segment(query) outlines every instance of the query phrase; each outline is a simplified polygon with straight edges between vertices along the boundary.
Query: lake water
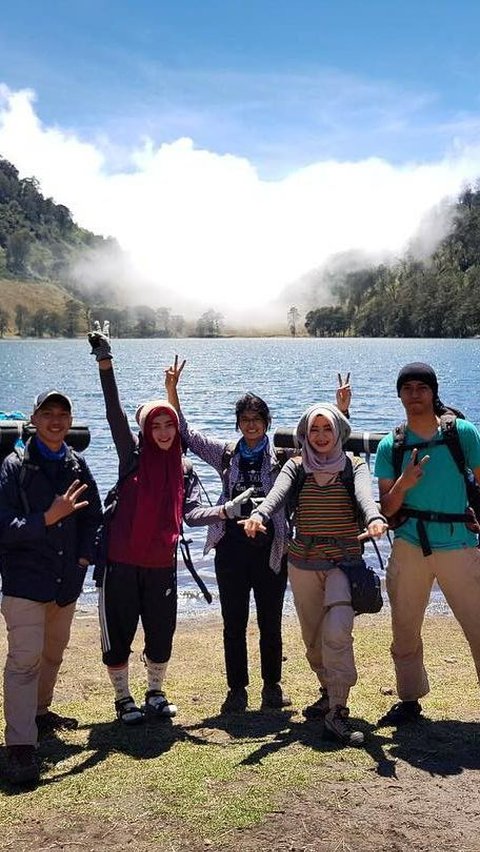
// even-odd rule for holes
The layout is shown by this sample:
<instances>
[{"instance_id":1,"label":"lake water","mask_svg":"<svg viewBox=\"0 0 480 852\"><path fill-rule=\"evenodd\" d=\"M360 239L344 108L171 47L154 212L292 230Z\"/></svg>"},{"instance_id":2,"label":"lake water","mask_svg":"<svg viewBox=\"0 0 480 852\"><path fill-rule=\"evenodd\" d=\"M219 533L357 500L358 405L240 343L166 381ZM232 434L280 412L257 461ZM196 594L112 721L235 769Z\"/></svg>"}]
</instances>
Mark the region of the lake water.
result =
<instances>
[{"instance_id":1,"label":"lake water","mask_svg":"<svg viewBox=\"0 0 480 852\"><path fill-rule=\"evenodd\" d=\"M115 367L121 396L133 427L135 407L143 401L164 396L163 371L177 353L187 361L179 389L182 406L192 426L226 440L235 438L234 403L248 389L265 398L271 409L274 426L294 426L305 407L315 401L333 401L337 373L350 371L353 388L352 428L373 431L390 429L403 418L403 410L396 396L395 383L398 370L407 362L419 360L432 364L438 375L442 400L458 407L476 424L480 424L480 340L312 339L275 339L184 340L114 340ZM85 455L104 496L116 479L117 460L105 419L97 367L85 340L4 341L0 342L0 410L30 412L34 395L52 386L62 388L73 398L75 418L90 425L92 442ZM210 609L179 559L179 614L199 614ZM218 607L212 555L202 556L205 528L190 531L194 562L215 597L213 607ZM210 468L194 458L196 468L212 501L216 501L219 491L219 476ZM95 591L89 578L81 602L87 608L95 603ZM441 595L436 592L433 603L437 610L446 608ZM381 546L384 556L389 555L386 543ZM287 608L291 608L291 598L288 594Z\"/></svg>"}]
</instances>

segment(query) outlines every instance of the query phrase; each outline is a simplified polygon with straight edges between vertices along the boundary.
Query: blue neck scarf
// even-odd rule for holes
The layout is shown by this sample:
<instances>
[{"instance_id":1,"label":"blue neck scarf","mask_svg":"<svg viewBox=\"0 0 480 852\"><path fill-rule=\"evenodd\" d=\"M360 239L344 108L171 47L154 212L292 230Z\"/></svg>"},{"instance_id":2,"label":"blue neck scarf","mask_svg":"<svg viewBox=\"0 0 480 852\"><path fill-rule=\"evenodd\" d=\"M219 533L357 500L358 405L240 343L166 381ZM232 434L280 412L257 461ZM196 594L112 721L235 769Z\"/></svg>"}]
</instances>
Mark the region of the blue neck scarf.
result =
<instances>
[{"instance_id":1,"label":"blue neck scarf","mask_svg":"<svg viewBox=\"0 0 480 852\"><path fill-rule=\"evenodd\" d=\"M64 442L61 447L58 451L53 451L40 440L36 434L35 439L36 446L40 453L42 457L48 460L53 461L57 461L62 460L65 456L67 452L67 446Z\"/></svg>"},{"instance_id":2,"label":"blue neck scarf","mask_svg":"<svg viewBox=\"0 0 480 852\"><path fill-rule=\"evenodd\" d=\"M266 434L261 441L253 448L249 448L244 437L243 436L239 443L239 451L241 458L250 461L256 461L264 452L268 445L268 438Z\"/></svg>"}]
</instances>

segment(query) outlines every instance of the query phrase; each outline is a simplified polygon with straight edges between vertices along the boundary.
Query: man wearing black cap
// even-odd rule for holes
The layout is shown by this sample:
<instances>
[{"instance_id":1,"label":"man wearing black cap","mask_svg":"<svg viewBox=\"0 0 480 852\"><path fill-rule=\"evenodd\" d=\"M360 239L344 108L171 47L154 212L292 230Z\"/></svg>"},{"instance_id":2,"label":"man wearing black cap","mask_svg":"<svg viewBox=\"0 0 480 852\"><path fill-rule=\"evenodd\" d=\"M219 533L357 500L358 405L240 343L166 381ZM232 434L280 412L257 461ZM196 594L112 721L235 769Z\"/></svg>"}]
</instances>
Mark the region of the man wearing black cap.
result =
<instances>
[{"instance_id":1,"label":"man wearing black cap","mask_svg":"<svg viewBox=\"0 0 480 852\"><path fill-rule=\"evenodd\" d=\"M63 392L52 390L40 394L35 400L31 421L37 432L27 442L23 451L17 449L5 459L0 472L0 532L2 591L1 610L7 626L8 652L4 674L4 698L7 775L12 784L35 783L40 776L35 754L38 735L62 727L76 727L76 720L63 718L49 710L58 673L69 637L76 601L81 591L86 569L93 557L95 534L101 518L101 506L97 488L85 461L64 443L72 422L72 403Z\"/></svg>"},{"instance_id":2,"label":"man wearing black cap","mask_svg":"<svg viewBox=\"0 0 480 852\"><path fill-rule=\"evenodd\" d=\"M379 443L375 469L378 478L382 510L387 518L400 517L402 522L395 530L395 538L387 570L387 589L391 606L393 640L391 650L396 672L397 690L400 702L394 705L381 722L388 724L400 724L416 720L421 712L420 698L429 692L429 684L423 661L421 629L432 586L435 578L467 638L480 680L480 551L476 548L477 536L466 524L468 502L465 482L445 441L440 419L447 409L439 399L437 377L431 366L419 362L406 365L400 372L397 381L397 392L407 413L402 453L401 473L398 477L394 460L394 434L390 433ZM480 435L474 425L459 417L455 423L466 466L473 471L476 481L480 483Z\"/></svg>"}]
</instances>

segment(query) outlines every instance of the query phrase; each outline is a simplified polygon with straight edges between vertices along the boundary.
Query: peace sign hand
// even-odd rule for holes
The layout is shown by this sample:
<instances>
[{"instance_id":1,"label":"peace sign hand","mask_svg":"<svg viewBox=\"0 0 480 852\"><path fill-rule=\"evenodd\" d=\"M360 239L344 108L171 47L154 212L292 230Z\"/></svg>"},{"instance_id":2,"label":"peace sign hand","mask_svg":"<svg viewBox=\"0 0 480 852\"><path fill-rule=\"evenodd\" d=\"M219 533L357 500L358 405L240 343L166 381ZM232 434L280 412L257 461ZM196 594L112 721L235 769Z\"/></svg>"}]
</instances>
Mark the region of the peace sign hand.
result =
<instances>
[{"instance_id":1,"label":"peace sign hand","mask_svg":"<svg viewBox=\"0 0 480 852\"><path fill-rule=\"evenodd\" d=\"M413 488L417 484L424 474L423 468L429 461L429 455L425 455L422 459L418 460L418 449L414 448L412 452L408 463L401 475L402 484L407 489Z\"/></svg>"},{"instance_id":2,"label":"peace sign hand","mask_svg":"<svg viewBox=\"0 0 480 852\"><path fill-rule=\"evenodd\" d=\"M80 480L76 479L67 489L65 493L61 495L56 495L48 510L44 514L45 526L49 526L57 523L64 518L89 505L88 500L77 502L87 488L87 484L80 484Z\"/></svg>"},{"instance_id":3,"label":"peace sign hand","mask_svg":"<svg viewBox=\"0 0 480 852\"><path fill-rule=\"evenodd\" d=\"M352 393L350 382L350 372L346 373L345 381L342 377L340 371L337 375L339 387L336 390L336 403L338 408L344 415L348 415L349 408L351 403Z\"/></svg>"},{"instance_id":4,"label":"peace sign hand","mask_svg":"<svg viewBox=\"0 0 480 852\"><path fill-rule=\"evenodd\" d=\"M179 361L177 353L174 360L174 364L165 369L165 387L167 392L171 389L176 389L178 383L182 372L186 363L185 358L179 366L178 359Z\"/></svg>"}]
</instances>

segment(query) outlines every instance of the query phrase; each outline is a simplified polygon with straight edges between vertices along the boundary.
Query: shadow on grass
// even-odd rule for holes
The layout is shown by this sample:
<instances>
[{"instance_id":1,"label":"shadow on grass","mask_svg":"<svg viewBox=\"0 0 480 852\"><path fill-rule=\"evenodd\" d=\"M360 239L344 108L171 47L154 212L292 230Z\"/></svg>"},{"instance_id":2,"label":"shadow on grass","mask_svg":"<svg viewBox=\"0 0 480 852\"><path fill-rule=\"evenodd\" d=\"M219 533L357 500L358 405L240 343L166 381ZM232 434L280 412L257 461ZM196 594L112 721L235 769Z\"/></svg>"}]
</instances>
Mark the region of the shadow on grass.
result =
<instances>
[{"instance_id":1,"label":"shadow on grass","mask_svg":"<svg viewBox=\"0 0 480 852\"><path fill-rule=\"evenodd\" d=\"M433 720L422 716L416 722L393 729L392 737L380 736L377 731L372 737L370 742L376 745L379 750L367 749L373 758L377 760L377 770L379 774L388 777L396 777L396 761L401 760L430 775L444 777L461 774L464 769L476 770L480 769L480 724L476 722L467 722L459 720ZM388 756L384 750L384 745L388 750ZM375 732L373 725L370 730Z\"/></svg>"},{"instance_id":2,"label":"shadow on grass","mask_svg":"<svg viewBox=\"0 0 480 852\"><path fill-rule=\"evenodd\" d=\"M58 783L68 777L73 777L97 766L107 759L112 753L120 753L139 760L146 760L158 757L168 751L175 742L185 740L186 736L181 726L174 726L170 719L146 721L143 725L128 728L117 721L97 723L90 725L79 726L78 731L89 730L87 743L78 744L64 741L61 737L53 733L41 739L37 757L39 761L42 776L38 786L46 786ZM52 778L44 778L43 774L58 765L85 755L84 759ZM0 778L0 791L8 795L23 793L28 786L13 786L4 778ZM5 748L1 748L0 761L4 767L6 762Z\"/></svg>"},{"instance_id":3,"label":"shadow on grass","mask_svg":"<svg viewBox=\"0 0 480 852\"><path fill-rule=\"evenodd\" d=\"M323 722L296 721L291 710L266 712L262 711L251 711L243 714L221 715L206 718L196 725L188 726L185 730L189 737L198 743L208 745L228 746L229 742L224 739L216 741L211 737L212 730L223 732L232 740L242 740L256 744L251 753L241 761L241 765L254 765L260 763L273 754L296 743L323 752L335 750L340 747L335 741L322 739Z\"/></svg>"},{"instance_id":4,"label":"shadow on grass","mask_svg":"<svg viewBox=\"0 0 480 852\"><path fill-rule=\"evenodd\" d=\"M397 761L401 760L415 768L431 775L445 776L461 774L464 769L480 769L480 723L455 720L434 721L422 716L416 723L395 729L391 734L381 733L376 726L358 718L351 717L352 724L365 733L365 741L362 747L372 758L377 774L386 778L396 778ZM322 721L297 721L292 719L293 713L284 711L270 714L254 712L229 716L216 716L204 719L201 723L184 729L187 737L202 744L225 746L225 742L212 741L211 730L215 729L223 732L233 739L240 739L259 743L240 764L245 765L256 765L282 749L297 744L325 753L345 749L345 745L324 736L324 730Z\"/></svg>"}]
</instances>

